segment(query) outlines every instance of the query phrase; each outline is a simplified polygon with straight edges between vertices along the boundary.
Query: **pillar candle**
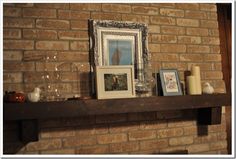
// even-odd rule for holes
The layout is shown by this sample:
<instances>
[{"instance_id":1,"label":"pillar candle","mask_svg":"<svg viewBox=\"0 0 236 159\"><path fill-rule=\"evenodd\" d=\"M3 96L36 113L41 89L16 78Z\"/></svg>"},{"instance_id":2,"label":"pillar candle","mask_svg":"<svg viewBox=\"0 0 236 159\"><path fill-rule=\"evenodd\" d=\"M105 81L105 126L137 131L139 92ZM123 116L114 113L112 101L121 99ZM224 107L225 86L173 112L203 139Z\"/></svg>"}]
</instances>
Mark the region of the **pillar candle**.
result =
<instances>
[{"instance_id":1,"label":"pillar candle","mask_svg":"<svg viewBox=\"0 0 236 159\"><path fill-rule=\"evenodd\" d=\"M196 81L195 80L196 83L197 94L202 94L201 80L200 71L200 67L198 66L192 66L191 71L191 73L194 77L195 75Z\"/></svg>"},{"instance_id":2,"label":"pillar candle","mask_svg":"<svg viewBox=\"0 0 236 159\"><path fill-rule=\"evenodd\" d=\"M187 76L187 91L189 95L191 95L198 94L196 84L196 77L194 76Z\"/></svg>"}]
</instances>

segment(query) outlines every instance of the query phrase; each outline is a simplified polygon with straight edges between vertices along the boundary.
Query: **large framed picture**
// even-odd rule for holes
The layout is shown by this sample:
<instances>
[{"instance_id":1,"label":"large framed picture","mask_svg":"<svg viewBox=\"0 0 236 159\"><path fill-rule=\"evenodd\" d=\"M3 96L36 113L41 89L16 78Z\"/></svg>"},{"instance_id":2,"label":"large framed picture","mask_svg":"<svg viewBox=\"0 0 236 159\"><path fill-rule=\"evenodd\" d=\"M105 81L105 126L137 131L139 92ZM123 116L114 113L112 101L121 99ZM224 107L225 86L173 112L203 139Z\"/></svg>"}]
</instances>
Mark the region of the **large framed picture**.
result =
<instances>
[{"instance_id":1,"label":"large framed picture","mask_svg":"<svg viewBox=\"0 0 236 159\"><path fill-rule=\"evenodd\" d=\"M134 75L133 66L128 66L122 65L124 66L97 66L96 69L96 81L97 99L101 99L120 98L130 98L135 97L134 79Z\"/></svg>"},{"instance_id":2,"label":"large framed picture","mask_svg":"<svg viewBox=\"0 0 236 159\"><path fill-rule=\"evenodd\" d=\"M180 82L178 72L176 69L161 69L159 73L161 84L162 89L164 97L165 96L170 96L183 95Z\"/></svg>"},{"instance_id":3,"label":"large framed picture","mask_svg":"<svg viewBox=\"0 0 236 159\"><path fill-rule=\"evenodd\" d=\"M89 26L90 48L90 54L91 72L93 72L96 66L109 66L134 65L134 78L143 82L145 78L143 71L148 65L149 58L149 54L147 50L147 25L140 23L127 22L104 20L89 20Z\"/></svg>"}]
</instances>

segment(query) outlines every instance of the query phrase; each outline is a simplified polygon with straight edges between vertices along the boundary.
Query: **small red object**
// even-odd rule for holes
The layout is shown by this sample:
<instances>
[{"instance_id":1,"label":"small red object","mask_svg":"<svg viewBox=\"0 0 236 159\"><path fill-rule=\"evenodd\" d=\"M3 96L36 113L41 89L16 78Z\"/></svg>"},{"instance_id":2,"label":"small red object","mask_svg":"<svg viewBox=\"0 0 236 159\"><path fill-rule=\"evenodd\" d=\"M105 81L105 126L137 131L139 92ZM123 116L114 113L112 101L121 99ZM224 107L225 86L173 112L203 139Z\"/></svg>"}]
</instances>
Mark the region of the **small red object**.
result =
<instances>
[{"instance_id":1,"label":"small red object","mask_svg":"<svg viewBox=\"0 0 236 159\"><path fill-rule=\"evenodd\" d=\"M5 92L4 101L7 102L12 102L21 103L25 102L25 98L26 99L24 94L23 93L9 92Z\"/></svg>"}]
</instances>

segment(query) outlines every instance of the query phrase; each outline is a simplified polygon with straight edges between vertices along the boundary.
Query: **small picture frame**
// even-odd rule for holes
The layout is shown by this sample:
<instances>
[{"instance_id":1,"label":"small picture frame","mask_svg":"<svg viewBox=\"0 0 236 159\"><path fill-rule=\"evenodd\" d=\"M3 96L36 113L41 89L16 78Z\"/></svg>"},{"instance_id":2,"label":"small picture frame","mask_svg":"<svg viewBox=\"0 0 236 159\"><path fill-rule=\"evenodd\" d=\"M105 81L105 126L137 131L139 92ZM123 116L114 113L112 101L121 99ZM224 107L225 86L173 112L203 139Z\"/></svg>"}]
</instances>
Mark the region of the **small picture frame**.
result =
<instances>
[{"instance_id":1,"label":"small picture frame","mask_svg":"<svg viewBox=\"0 0 236 159\"><path fill-rule=\"evenodd\" d=\"M131 98L135 97L134 75L134 69L132 65L125 65L121 66L96 66L96 86L97 90L96 95L97 93L97 99L103 99L122 98Z\"/></svg>"},{"instance_id":2,"label":"small picture frame","mask_svg":"<svg viewBox=\"0 0 236 159\"><path fill-rule=\"evenodd\" d=\"M182 89L181 88L181 84L179 78L178 71L175 69L161 69L159 73L161 85L162 88L163 96L172 96L183 95Z\"/></svg>"}]
</instances>

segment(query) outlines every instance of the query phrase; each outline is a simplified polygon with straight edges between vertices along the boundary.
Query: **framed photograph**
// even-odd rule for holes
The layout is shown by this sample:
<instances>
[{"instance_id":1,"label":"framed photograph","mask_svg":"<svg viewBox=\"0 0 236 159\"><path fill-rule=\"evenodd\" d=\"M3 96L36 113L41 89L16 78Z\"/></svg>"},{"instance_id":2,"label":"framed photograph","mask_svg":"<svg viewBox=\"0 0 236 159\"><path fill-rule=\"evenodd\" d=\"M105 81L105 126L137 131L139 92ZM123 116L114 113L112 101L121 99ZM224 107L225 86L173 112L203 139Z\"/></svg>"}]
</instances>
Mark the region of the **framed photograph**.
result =
<instances>
[{"instance_id":1,"label":"framed photograph","mask_svg":"<svg viewBox=\"0 0 236 159\"><path fill-rule=\"evenodd\" d=\"M164 97L165 96L170 96L183 95L180 82L178 72L176 69L161 69L159 73L161 84L162 89Z\"/></svg>"},{"instance_id":2,"label":"framed photograph","mask_svg":"<svg viewBox=\"0 0 236 159\"><path fill-rule=\"evenodd\" d=\"M134 79L134 75L133 66L128 66L122 65L124 66L97 66L96 69L96 81L97 99L101 99L120 98L131 98L135 97Z\"/></svg>"},{"instance_id":3,"label":"framed photograph","mask_svg":"<svg viewBox=\"0 0 236 159\"><path fill-rule=\"evenodd\" d=\"M149 56L147 49L147 28L146 24L130 22L103 20L89 20L89 27L90 49L90 53L91 73L95 70L96 66L109 66L134 65L134 78L142 81L146 78L142 71L148 66Z\"/></svg>"}]
</instances>

